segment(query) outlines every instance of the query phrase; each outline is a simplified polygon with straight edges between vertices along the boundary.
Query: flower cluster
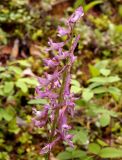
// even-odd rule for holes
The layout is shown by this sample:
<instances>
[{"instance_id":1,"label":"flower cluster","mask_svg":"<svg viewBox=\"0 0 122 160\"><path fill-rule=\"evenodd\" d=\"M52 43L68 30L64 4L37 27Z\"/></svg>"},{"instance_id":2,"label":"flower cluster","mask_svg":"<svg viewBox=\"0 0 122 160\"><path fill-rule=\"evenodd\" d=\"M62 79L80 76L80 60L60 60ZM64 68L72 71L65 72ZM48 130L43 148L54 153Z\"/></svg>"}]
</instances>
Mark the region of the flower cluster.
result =
<instances>
[{"instance_id":1,"label":"flower cluster","mask_svg":"<svg viewBox=\"0 0 122 160\"><path fill-rule=\"evenodd\" d=\"M36 127L43 127L47 125L48 124L50 124L50 128L49 133L50 135L48 144L43 148L42 148L40 153L43 154L50 152L52 148L58 141L62 141L66 142L69 146L73 147L72 139L72 135L69 132L70 127L67 122L67 117L69 114L73 117L75 104L74 101L75 99L73 93L70 93L71 77L71 68L76 57L74 55L74 51L76 47L80 37L79 35L72 40L73 30L75 24L83 15L83 11L82 7L78 7L75 11L66 22L66 28L61 27L59 26L57 31L59 37L65 36L67 37L65 41L65 42L54 43L52 39L49 39L49 48L46 50L54 53L54 57L50 59L46 59L44 60L44 64L50 68L51 68L52 72L51 74L47 73L46 72L43 78L39 77L38 80L40 85L36 88L37 98L44 98L48 99L49 103L50 104L44 105L44 106L42 111L37 111L36 109L32 109L35 116L33 119L33 123L34 123ZM64 47L67 43L71 43L71 46L69 50L65 50Z\"/></svg>"}]
</instances>

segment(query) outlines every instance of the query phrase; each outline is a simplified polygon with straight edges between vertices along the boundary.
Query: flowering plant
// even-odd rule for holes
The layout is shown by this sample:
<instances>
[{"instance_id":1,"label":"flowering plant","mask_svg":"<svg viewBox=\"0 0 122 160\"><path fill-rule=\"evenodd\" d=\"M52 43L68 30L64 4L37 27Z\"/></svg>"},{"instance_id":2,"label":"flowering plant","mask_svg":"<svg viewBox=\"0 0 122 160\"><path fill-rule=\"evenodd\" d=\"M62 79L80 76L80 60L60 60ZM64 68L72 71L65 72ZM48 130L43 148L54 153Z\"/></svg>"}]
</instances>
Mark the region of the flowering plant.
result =
<instances>
[{"instance_id":1,"label":"flowering plant","mask_svg":"<svg viewBox=\"0 0 122 160\"><path fill-rule=\"evenodd\" d=\"M49 103L49 104L44 105L44 107L42 111L38 111L35 109L33 109L33 114L34 112L35 116L33 119L33 123L34 123L36 127L43 127L48 124L50 124L49 134L49 141L47 145L43 148L41 149L40 153L43 154L50 153L50 152L56 143L61 140L66 142L69 146L73 147L72 139L73 135L69 134L69 129L71 129L71 125L70 127L67 122L67 117L69 114L73 117L75 104L74 102L75 98L73 93L70 92L71 73L71 69L74 61L76 58L74 55L74 51L76 47L80 37L79 35L74 38L76 39L73 39L73 29L75 24L83 15L83 11L82 7L78 7L75 11L69 18L66 22L66 28L60 27L59 25L57 33L58 32L59 37L65 36L67 37L65 41L66 42L60 42L56 43L51 39L48 41L49 47L46 51L53 51L54 55L55 56L51 59L45 59L44 61L45 65L46 65L53 70L52 74L45 73L44 77L43 78L39 77L38 80L40 85L36 88L37 98L44 98L48 99ZM68 51L64 49L64 46L69 42L71 43L71 47Z\"/></svg>"}]
</instances>

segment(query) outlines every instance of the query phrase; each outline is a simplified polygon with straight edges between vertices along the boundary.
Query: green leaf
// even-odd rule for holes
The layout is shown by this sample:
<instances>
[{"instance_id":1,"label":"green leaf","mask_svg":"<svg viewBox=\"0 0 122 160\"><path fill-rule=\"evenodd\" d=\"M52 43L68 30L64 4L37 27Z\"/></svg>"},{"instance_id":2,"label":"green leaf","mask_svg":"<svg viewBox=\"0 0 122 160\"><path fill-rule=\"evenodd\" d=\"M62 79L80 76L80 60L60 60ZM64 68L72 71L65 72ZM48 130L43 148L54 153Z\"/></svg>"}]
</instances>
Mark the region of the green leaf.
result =
<instances>
[{"instance_id":1,"label":"green leaf","mask_svg":"<svg viewBox=\"0 0 122 160\"><path fill-rule=\"evenodd\" d=\"M92 97L93 99L94 93L88 88L87 88L83 90L83 92L82 96L85 101L87 101L91 100Z\"/></svg>"},{"instance_id":2,"label":"green leaf","mask_svg":"<svg viewBox=\"0 0 122 160\"><path fill-rule=\"evenodd\" d=\"M6 108L3 113L3 118L7 121L11 121L14 117L16 113L15 109L12 107L10 106Z\"/></svg>"},{"instance_id":3,"label":"green leaf","mask_svg":"<svg viewBox=\"0 0 122 160\"><path fill-rule=\"evenodd\" d=\"M92 2L91 2L87 4L84 8L85 13L86 12L92 8L96 5L103 3L103 1L101 0L97 0Z\"/></svg>"},{"instance_id":4,"label":"green leaf","mask_svg":"<svg viewBox=\"0 0 122 160\"><path fill-rule=\"evenodd\" d=\"M116 75L117 76L104 77L98 77L92 78L88 81L91 82L96 82L104 84L116 82L120 81L120 78Z\"/></svg>"},{"instance_id":5,"label":"green leaf","mask_svg":"<svg viewBox=\"0 0 122 160\"><path fill-rule=\"evenodd\" d=\"M101 145L103 147L109 146L108 145L108 144L102 140L101 139L97 139L97 143Z\"/></svg>"},{"instance_id":6,"label":"green leaf","mask_svg":"<svg viewBox=\"0 0 122 160\"><path fill-rule=\"evenodd\" d=\"M80 87L80 85L79 81L73 79L71 82L71 84L75 86Z\"/></svg>"},{"instance_id":7,"label":"green leaf","mask_svg":"<svg viewBox=\"0 0 122 160\"><path fill-rule=\"evenodd\" d=\"M99 61L99 62L95 64L95 67L99 69L99 70L107 67L109 63L109 60L101 60L103 61Z\"/></svg>"},{"instance_id":8,"label":"green leaf","mask_svg":"<svg viewBox=\"0 0 122 160\"><path fill-rule=\"evenodd\" d=\"M82 88L81 90L80 83L76 80L72 80L71 83L72 84L71 88L71 92L76 93L77 93L81 92Z\"/></svg>"},{"instance_id":9,"label":"green leaf","mask_svg":"<svg viewBox=\"0 0 122 160\"><path fill-rule=\"evenodd\" d=\"M99 156L102 158L121 158L122 156L122 149L119 149L111 147L108 147L104 148L100 151Z\"/></svg>"},{"instance_id":10,"label":"green leaf","mask_svg":"<svg viewBox=\"0 0 122 160\"><path fill-rule=\"evenodd\" d=\"M27 93L28 91L28 87L25 82L24 82L20 80L19 79L16 83L16 86L21 89L23 93Z\"/></svg>"},{"instance_id":11,"label":"green leaf","mask_svg":"<svg viewBox=\"0 0 122 160\"><path fill-rule=\"evenodd\" d=\"M76 130L72 131L72 132L74 136L73 138L73 142L79 144L87 144L88 142L88 135L87 131L86 131L82 129L79 131Z\"/></svg>"},{"instance_id":12,"label":"green leaf","mask_svg":"<svg viewBox=\"0 0 122 160\"><path fill-rule=\"evenodd\" d=\"M102 114L100 118L100 124L103 128L104 127L110 124L110 115L108 114Z\"/></svg>"},{"instance_id":13,"label":"green leaf","mask_svg":"<svg viewBox=\"0 0 122 160\"><path fill-rule=\"evenodd\" d=\"M7 94L11 92L12 92L12 91L14 87L14 83L12 82L5 82L3 90L5 91L3 92Z\"/></svg>"},{"instance_id":14,"label":"green leaf","mask_svg":"<svg viewBox=\"0 0 122 160\"><path fill-rule=\"evenodd\" d=\"M29 78L22 78L18 80L25 83L26 83L30 85L32 85L37 86L38 84L38 82L36 78L31 78L33 77Z\"/></svg>"},{"instance_id":15,"label":"green leaf","mask_svg":"<svg viewBox=\"0 0 122 160\"><path fill-rule=\"evenodd\" d=\"M85 152L81 150L73 150L72 153L72 158L81 158L86 156L86 152Z\"/></svg>"},{"instance_id":16,"label":"green leaf","mask_svg":"<svg viewBox=\"0 0 122 160\"><path fill-rule=\"evenodd\" d=\"M19 60L15 62L18 63L22 66L25 67L31 67L31 64L26 60Z\"/></svg>"},{"instance_id":17,"label":"green leaf","mask_svg":"<svg viewBox=\"0 0 122 160\"><path fill-rule=\"evenodd\" d=\"M62 152L58 154L57 158L60 160L67 160L72 158L72 156L70 152L66 151L64 152Z\"/></svg>"},{"instance_id":18,"label":"green leaf","mask_svg":"<svg viewBox=\"0 0 122 160\"><path fill-rule=\"evenodd\" d=\"M107 92L107 88L105 87L98 87L92 90L94 94L98 94L105 93Z\"/></svg>"},{"instance_id":19,"label":"green leaf","mask_svg":"<svg viewBox=\"0 0 122 160\"><path fill-rule=\"evenodd\" d=\"M109 87L108 90L108 92L112 94L112 95L115 99L116 100L118 101L120 98L121 94L121 90L115 87Z\"/></svg>"},{"instance_id":20,"label":"green leaf","mask_svg":"<svg viewBox=\"0 0 122 160\"><path fill-rule=\"evenodd\" d=\"M91 153L98 154L100 152L101 148L97 143L90 143L88 146L88 151Z\"/></svg>"},{"instance_id":21,"label":"green leaf","mask_svg":"<svg viewBox=\"0 0 122 160\"><path fill-rule=\"evenodd\" d=\"M97 70L99 69L92 65L89 65L90 72L93 78L94 77L101 75L100 74L99 70Z\"/></svg>"},{"instance_id":22,"label":"green leaf","mask_svg":"<svg viewBox=\"0 0 122 160\"><path fill-rule=\"evenodd\" d=\"M82 92L81 91L82 89L80 87L76 86L72 86L71 88L71 92L76 93Z\"/></svg>"},{"instance_id":23,"label":"green leaf","mask_svg":"<svg viewBox=\"0 0 122 160\"><path fill-rule=\"evenodd\" d=\"M18 75L21 75L22 71L23 70L19 67L15 66L9 66L8 70L12 71L13 72Z\"/></svg>"},{"instance_id":24,"label":"green leaf","mask_svg":"<svg viewBox=\"0 0 122 160\"><path fill-rule=\"evenodd\" d=\"M62 152L58 154L57 158L61 160L68 160L76 158L85 158L86 156L86 152L85 152L81 150L71 150L73 151L68 151Z\"/></svg>"},{"instance_id":25,"label":"green leaf","mask_svg":"<svg viewBox=\"0 0 122 160\"><path fill-rule=\"evenodd\" d=\"M9 132L16 134L20 131L20 129L17 124L16 122L16 118L15 118L11 120L8 125L9 128L8 129Z\"/></svg>"},{"instance_id":26,"label":"green leaf","mask_svg":"<svg viewBox=\"0 0 122 160\"><path fill-rule=\"evenodd\" d=\"M101 70L100 68L100 72L103 76L107 76L110 75L111 71L108 69L102 68Z\"/></svg>"},{"instance_id":27,"label":"green leaf","mask_svg":"<svg viewBox=\"0 0 122 160\"><path fill-rule=\"evenodd\" d=\"M47 100L45 99L35 99L31 100L27 103L32 105L36 104L34 105L39 104L47 104Z\"/></svg>"}]
</instances>

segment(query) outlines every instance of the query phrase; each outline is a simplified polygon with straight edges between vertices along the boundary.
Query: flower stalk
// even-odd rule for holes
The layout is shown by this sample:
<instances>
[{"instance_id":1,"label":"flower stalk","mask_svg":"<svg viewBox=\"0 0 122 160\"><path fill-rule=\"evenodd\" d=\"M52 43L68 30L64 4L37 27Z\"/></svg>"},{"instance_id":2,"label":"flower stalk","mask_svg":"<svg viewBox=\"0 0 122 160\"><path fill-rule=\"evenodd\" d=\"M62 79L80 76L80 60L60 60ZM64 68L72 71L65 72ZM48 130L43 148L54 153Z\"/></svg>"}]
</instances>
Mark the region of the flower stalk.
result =
<instances>
[{"instance_id":1,"label":"flower stalk","mask_svg":"<svg viewBox=\"0 0 122 160\"><path fill-rule=\"evenodd\" d=\"M74 41L71 43L71 47L68 51L64 49L64 47L68 42L72 40L73 30L75 24L83 15L83 11L82 7L78 7L75 11L66 22L66 28L60 27L59 25L58 30L58 37L67 36L67 40L64 42L60 42L56 43L51 39L50 38L48 43L49 47L46 51L51 51L55 53L58 53L51 59L45 59L44 61L45 65L46 65L53 70L51 74L47 73L46 72L44 78L38 77L39 82L39 86L36 87L37 98L44 98L48 99L49 104L45 105L42 111L38 111L35 109L33 109L35 116L33 119L33 123L34 123L36 127L43 127L48 124L50 123L51 129L49 129L49 140L47 145L41 149L40 154L47 154L48 159L50 159L50 153L52 149L59 141L63 141L67 143L69 146L73 147L72 139L73 135L69 134L69 131L72 127L67 124L67 115L69 115L69 113L72 117L74 113L75 99L74 94L70 92L71 78L71 70L73 63L76 58L74 55L74 52L77 45L80 37L79 35L75 37Z\"/></svg>"}]
</instances>

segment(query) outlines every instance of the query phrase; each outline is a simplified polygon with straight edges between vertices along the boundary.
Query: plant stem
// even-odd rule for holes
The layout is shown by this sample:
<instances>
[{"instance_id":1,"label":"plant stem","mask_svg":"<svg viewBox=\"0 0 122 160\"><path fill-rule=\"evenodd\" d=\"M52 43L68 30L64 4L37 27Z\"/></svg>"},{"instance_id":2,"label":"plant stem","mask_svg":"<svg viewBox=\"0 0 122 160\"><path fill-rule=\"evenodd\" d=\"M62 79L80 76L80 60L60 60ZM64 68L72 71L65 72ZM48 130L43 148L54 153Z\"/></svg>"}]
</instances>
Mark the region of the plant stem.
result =
<instances>
[{"instance_id":1,"label":"plant stem","mask_svg":"<svg viewBox=\"0 0 122 160\"><path fill-rule=\"evenodd\" d=\"M63 74L63 78L61 87L58 100L58 103L60 106L63 101L64 95L64 91L67 78L67 75L68 65L65 69L65 70ZM59 110L61 106L60 107L56 109L55 116L52 126L50 135L49 140L49 144L53 139L54 133L56 128L58 116L59 114ZM50 160L50 151L49 151L47 156L48 158L48 160Z\"/></svg>"}]
</instances>

